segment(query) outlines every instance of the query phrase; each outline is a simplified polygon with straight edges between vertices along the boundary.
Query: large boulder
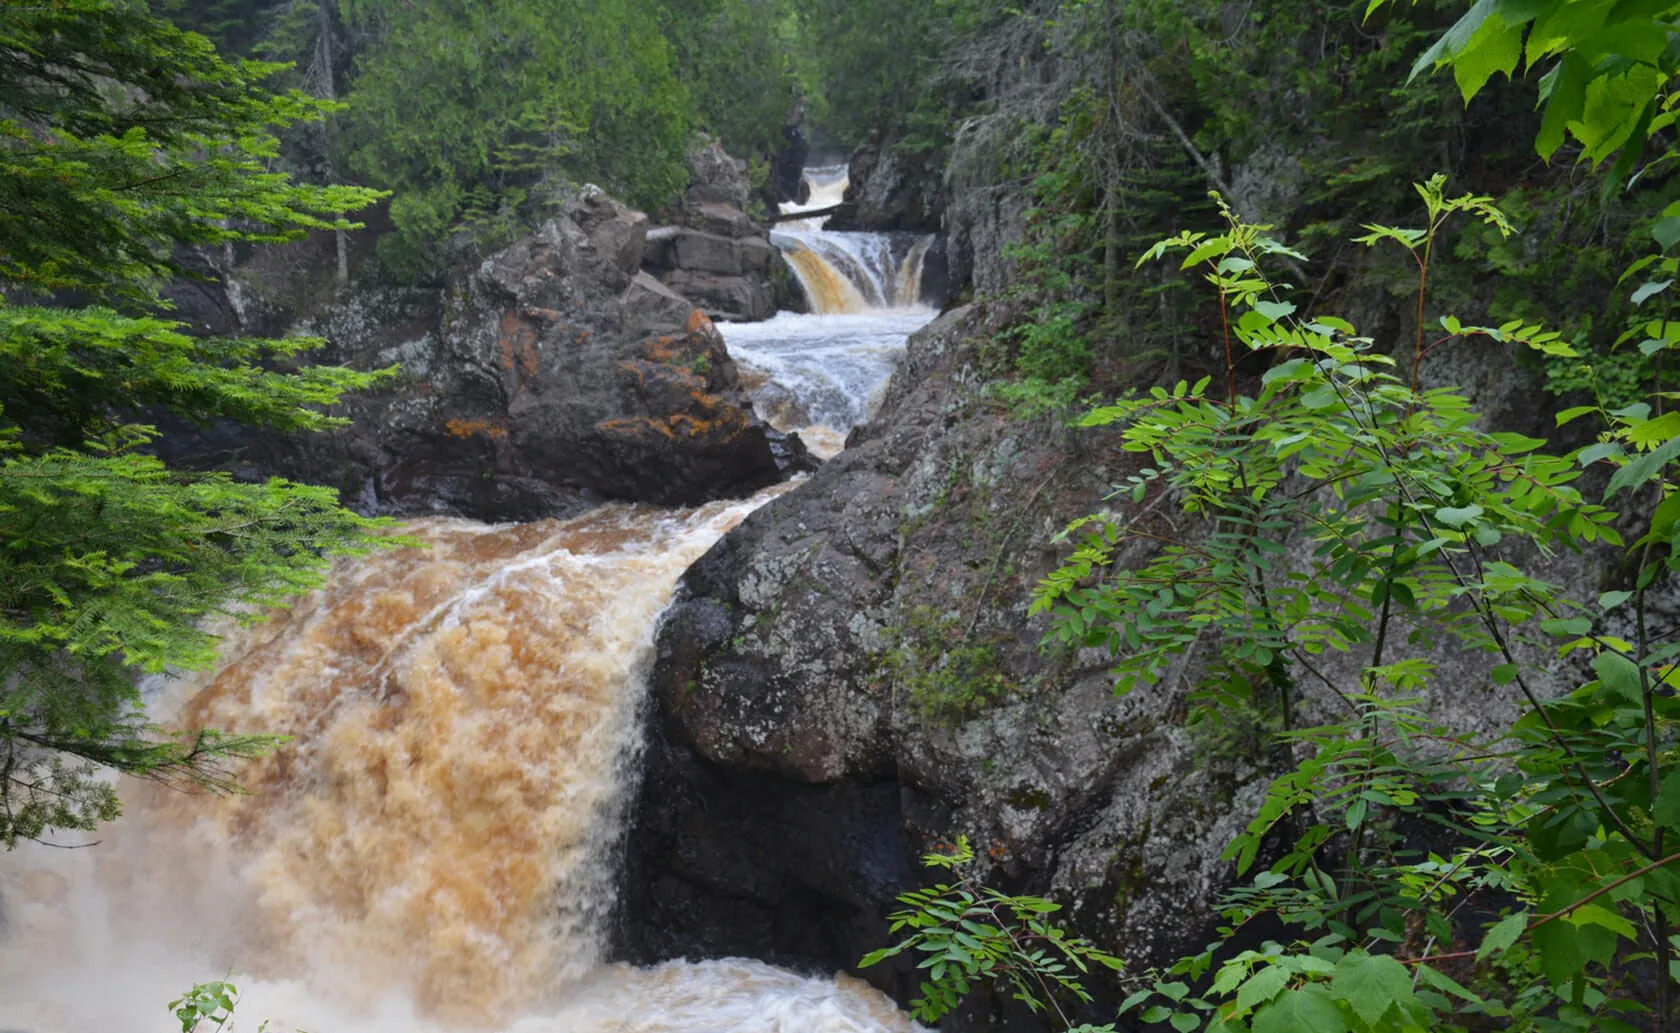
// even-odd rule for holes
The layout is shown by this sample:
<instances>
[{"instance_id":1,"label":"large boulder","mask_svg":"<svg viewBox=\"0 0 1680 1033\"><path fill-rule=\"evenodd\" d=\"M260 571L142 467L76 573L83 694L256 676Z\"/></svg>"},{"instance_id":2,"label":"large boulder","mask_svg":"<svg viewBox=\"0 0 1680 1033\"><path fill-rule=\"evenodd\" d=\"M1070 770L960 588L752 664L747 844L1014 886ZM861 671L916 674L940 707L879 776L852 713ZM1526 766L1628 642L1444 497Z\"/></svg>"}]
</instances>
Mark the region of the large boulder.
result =
<instances>
[{"instance_id":1,"label":"large boulder","mask_svg":"<svg viewBox=\"0 0 1680 1033\"><path fill-rule=\"evenodd\" d=\"M1213 937L1219 901L1236 876L1220 852L1255 812L1272 777L1291 761L1262 724L1235 713L1219 733L1186 727L1187 696L1206 668L1211 642L1194 649L1158 683L1117 699L1105 652L1045 650L1046 616L1028 614L1033 588L1065 555L1053 538L1071 520L1098 508L1146 459L1118 449L1114 428L1076 429L1050 417L1029 424L1005 415L983 395L982 343L996 328L976 305L952 311L913 337L879 414L803 486L757 511L690 569L659 633L642 784L629 837L619 951L631 960L742 954L814 970L845 968L890 940L886 918L898 893L934 880L914 859L959 834L971 837L986 881L1007 891L1046 894L1065 906L1058 917L1140 970L1199 950ZM1486 687L1486 656L1438 642L1433 657L1439 677L1422 702L1447 728L1485 733L1512 718L1512 700ZM1536 388L1532 375L1511 372L1510 353L1479 351L1459 360L1475 368L1428 365L1425 376L1469 384L1490 413ZM1159 538L1197 533L1171 505L1110 501L1115 518ZM1042 1030L1042 1022L982 997L943 1030ZM1564 554L1541 575L1591 592L1613 558ZM1305 679L1291 705L1305 725L1327 720L1340 703ZM909 962L861 973L903 1001L916 995L919 975ZM1091 1021L1111 1019L1118 983L1096 973ZM1360 656L1323 656L1320 670L1344 684L1356 683ZM1152 557L1143 535L1126 540L1116 558L1125 567ZM1311 566L1316 542L1293 540L1293 562ZM1551 696L1567 686L1560 672L1536 690Z\"/></svg>"},{"instance_id":2,"label":"large boulder","mask_svg":"<svg viewBox=\"0 0 1680 1033\"><path fill-rule=\"evenodd\" d=\"M774 288L770 281L761 276L718 276L704 271L668 270L663 281L664 285L710 315L742 321L759 321L773 317L778 307Z\"/></svg>"},{"instance_id":3,"label":"large boulder","mask_svg":"<svg viewBox=\"0 0 1680 1033\"><path fill-rule=\"evenodd\" d=\"M225 465L251 475L274 473L335 485L361 508L384 512L451 512L487 519L528 518L563 512L607 498L682 505L747 492L778 478L770 431L752 415L721 337L705 313L640 269L647 247L647 218L587 186L533 233L458 276L445 291L360 291L297 329L329 340L324 359L365 368L397 367L397 377L381 390L354 397L343 406L351 426L328 434L278 438L229 427L172 435L167 446L179 455Z\"/></svg>"},{"instance_id":4,"label":"large boulder","mask_svg":"<svg viewBox=\"0 0 1680 1033\"><path fill-rule=\"evenodd\" d=\"M942 229L942 215L945 207L944 170L935 153L907 154L890 142L869 141L853 151L848 167L848 185L841 204L827 222L827 229L848 231L937 233Z\"/></svg>"},{"instance_id":5,"label":"large boulder","mask_svg":"<svg viewBox=\"0 0 1680 1033\"><path fill-rule=\"evenodd\" d=\"M685 215L687 225L660 227L648 232L642 267L668 288L692 302L714 320L757 321L772 317L789 293L782 286L790 277L778 249L770 242L767 232L742 211L719 203L692 206Z\"/></svg>"},{"instance_id":6,"label":"large boulder","mask_svg":"<svg viewBox=\"0 0 1680 1033\"><path fill-rule=\"evenodd\" d=\"M759 321L770 318L798 292L787 289L792 277L770 239L768 229L748 214L749 192L746 163L728 155L717 139L703 135L687 156L691 182L677 224L655 228L648 235L641 266L656 279L700 308L711 319L734 321Z\"/></svg>"},{"instance_id":7,"label":"large boulder","mask_svg":"<svg viewBox=\"0 0 1680 1033\"><path fill-rule=\"evenodd\" d=\"M888 939L885 917L896 894L924 882L915 858L958 831L972 837L998 885L1056 894L1081 930L1145 963L1204 943L1205 926L1185 917L1208 914L1230 871L1217 853L1264 785L1264 771L1248 760L1203 764L1180 720L1182 698L1167 688L1117 700L1102 657L1043 657L1044 620L1026 614L1031 586L1057 562L1052 534L1100 499L1128 462L1098 436L1048 421L1022 426L979 404L971 368L980 321L972 307L951 313L914 337L877 422L863 429L803 487L758 511L692 567L660 633L643 784L629 842L620 947L629 959L744 954L811 969L847 968ZM884 967L863 973L904 1000L917 989L914 969Z\"/></svg>"}]
</instances>

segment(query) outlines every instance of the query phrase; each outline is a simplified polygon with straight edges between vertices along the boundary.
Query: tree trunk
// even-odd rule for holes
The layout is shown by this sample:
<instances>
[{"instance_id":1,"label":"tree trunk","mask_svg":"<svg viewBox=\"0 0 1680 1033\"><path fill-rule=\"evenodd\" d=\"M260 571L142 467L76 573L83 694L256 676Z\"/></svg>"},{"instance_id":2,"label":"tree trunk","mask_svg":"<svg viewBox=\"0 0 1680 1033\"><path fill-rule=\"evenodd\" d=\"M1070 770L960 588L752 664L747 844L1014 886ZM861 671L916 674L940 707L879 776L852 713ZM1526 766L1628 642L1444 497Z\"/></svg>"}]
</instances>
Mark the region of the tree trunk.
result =
<instances>
[{"instance_id":1,"label":"tree trunk","mask_svg":"<svg viewBox=\"0 0 1680 1033\"><path fill-rule=\"evenodd\" d=\"M322 96L328 100L336 100L336 71L333 58L333 27L329 0L317 0L318 21L317 56L322 74ZM335 280L341 285L349 280L349 260L347 231L335 230L336 269ZM336 179L331 153L330 132L324 120L321 126L326 176L329 184Z\"/></svg>"},{"instance_id":2,"label":"tree trunk","mask_svg":"<svg viewBox=\"0 0 1680 1033\"><path fill-rule=\"evenodd\" d=\"M1111 138L1100 142L1103 152L1101 165L1106 167L1103 216L1105 229L1103 298L1106 318L1112 321L1118 313L1121 269L1120 255L1121 245L1119 223L1120 193L1115 157L1120 149L1119 76L1119 46L1116 5L1115 0L1109 0L1105 6L1107 50L1108 59L1104 123L1110 130Z\"/></svg>"}]
</instances>

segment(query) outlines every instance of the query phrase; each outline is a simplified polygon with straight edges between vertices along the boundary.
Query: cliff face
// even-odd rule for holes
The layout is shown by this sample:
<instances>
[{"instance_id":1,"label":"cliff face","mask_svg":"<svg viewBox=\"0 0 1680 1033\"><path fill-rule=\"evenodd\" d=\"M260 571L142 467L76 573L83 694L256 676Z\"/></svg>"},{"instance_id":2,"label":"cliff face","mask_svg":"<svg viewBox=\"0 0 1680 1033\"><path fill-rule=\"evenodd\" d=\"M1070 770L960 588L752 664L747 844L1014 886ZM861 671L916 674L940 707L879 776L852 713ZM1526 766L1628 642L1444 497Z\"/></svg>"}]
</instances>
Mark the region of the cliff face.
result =
<instances>
[{"instance_id":1,"label":"cliff face","mask_svg":"<svg viewBox=\"0 0 1680 1033\"><path fill-rule=\"evenodd\" d=\"M320 359L365 368L395 368L396 375L382 390L350 399L343 408L351 426L328 434L279 437L227 426L173 433L166 446L182 460L338 486L345 499L370 512L449 512L491 520L551 516L606 497L678 505L746 492L778 479L777 436L753 417L719 333L704 312L642 271L648 220L592 188L584 188L552 220L442 289L356 289L296 330L329 340Z\"/></svg>"},{"instance_id":2,"label":"cliff face","mask_svg":"<svg viewBox=\"0 0 1680 1033\"><path fill-rule=\"evenodd\" d=\"M1294 762L1264 728L1233 725L1216 734L1187 727L1188 702L1214 643L1202 643L1157 685L1117 699L1105 654L1045 648L1046 618L1027 615L1033 587L1066 552L1054 538L1073 518L1107 508L1126 524L1164 537L1196 534L1170 500L1103 502L1143 461L1118 449L1110 429L1074 429L1055 419L1021 422L984 395L980 368L989 315L980 304L955 310L913 337L878 417L803 485L757 512L691 568L660 632L647 721L648 744L621 897L620 953L635 961L742 954L818 971L846 968L890 939L885 918L899 893L935 881L915 859L958 834L971 837L990 885L1051 896L1072 928L1143 969L1202 949L1213 937L1218 901L1237 879L1222 850L1253 816L1272 777ZM1516 368L1509 349L1438 351L1423 367L1428 383L1463 385L1474 404L1500 426L1542 433L1535 374ZM1439 644L1427 709L1448 728L1486 732L1511 719L1513 702L1487 682L1485 657ZM1042 1029L1008 1002L978 998L942 1029ZM1537 568L1541 577L1594 593L1613 558L1563 554ZM1409 340L1392 300L1376 295L1348 299L1386 339ZM1303 725L1330 719L1339 703L1305 682L1294 705ZM916 972L907 965L861 973L905 1001L917 994ZM1333 681L1355 683L1360 656L1322 657L1319 666ZM1117 988L1096 976L1094 1021L1107 1021ZM1133 538L1117 561L1130 566L1148 557L1148 542ZM1311 565L1314 543L1294 541L1292 561ZM1571 673L1559 670L1541 692L1563 691Z\"/></svg>"},{"instance_id":3,"label":"cliff face","mask_svg":"<svg viewBox=\"0 0 1680 1033\"><path fill-rule=\"evenodd\" d=\"M1031 586L1057 562L1054 533L1091 507L1126 468L1109 439L1044 422L1023 426L992 409L974 387L970 364L979 311L956 310L914 337L880 417L806 484L756 513L688 572L684 595L662 626L653 686L645 780L631 837L622 913L623 951L633 959L741 953L814 968L848 967L887 938L884 917L897 893L924 882L914 858L958 831L971 836L997 884L1052 893L1072 906L1074 924L1143 964L1203 944L1210 910L1229 877L1217 854L1264 788L1263 771L1247 760L1198 763L1198 746L1180 725L1182 701L1173 687L1115 698L1103 658L1042 653L1043 619L1026 616ZM917 984L903 969L872 975L906 998Z\"/></svg>"}]
</instances>

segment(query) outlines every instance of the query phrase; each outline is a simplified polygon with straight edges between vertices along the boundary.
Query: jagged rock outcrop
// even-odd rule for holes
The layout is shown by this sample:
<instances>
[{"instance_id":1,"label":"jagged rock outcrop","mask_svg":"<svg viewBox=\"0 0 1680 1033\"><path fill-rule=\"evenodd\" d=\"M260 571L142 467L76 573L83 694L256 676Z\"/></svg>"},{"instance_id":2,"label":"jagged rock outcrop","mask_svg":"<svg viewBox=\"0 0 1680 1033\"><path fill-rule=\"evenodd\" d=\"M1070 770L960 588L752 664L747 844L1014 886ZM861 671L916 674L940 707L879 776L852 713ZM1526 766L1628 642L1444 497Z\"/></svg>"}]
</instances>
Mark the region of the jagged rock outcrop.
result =
<instances>
[{"instance_id":1,"label":"jagged rock outcrop","mask_svg":"<svg viewBox=\"0 0 1680 1033\"><path fill-rule=\"evenodd\" d=\"M841 205L826 224L830 230L933 233L941 231L945 203L944 168L935 151L912 155L903 152L891 142L872 140L855 149L849 161L848 185Z\"/></svg>"},{"instance_id":2,"label":"jagged rock outcrop","mask_svg":"<svg viewBox=\"0 0 1680 1033\"><path fill-rule=\"evenodd\" d=\"M1064 553L1053 537L1145 462L1115 449L1114 431L1020 422L987 401L975 373L978 343L990 328L980 305L953 311L914 337L879 416L800 488L758 511L691 568L660 632L647 727L645 774L629 839L620 948L630 959L743 954L818 971L846 967L889 940L885 918L899 892L931 881L914 858L958 833L971 836L992 885L1053 896L1074 929L1143 968L1198 950L1212 938L1219 899L1236 877L1220 852L1255 812L1271 777L1290 761L1263 729L1235 723L1216 736L1186 728L1187 695L1208 657L1196 649L1158 685L1115 698L1105 654L1041 649L1046 619L1027 615L1033 587ZM1485 657L1437 642L1430 713L1449 728L1486 732L1510 718L1513 703L1487 684ZM1536 389L1504 354L1472 350L1425 366L1430 381L1461 383L1500 426L1529 419L1511 404ZM1043 1029L1002 1003L979 998L947 1030ZM1119 519L1164 537L1195 533L1169 505L1113 503ZM1546 578L1594 592L1608 558L1572 555L1551 559ZM1328 718L1339 703L1305 683L1293 705L1305 725ZM909 966L862 973L904 1001L916 995L917 976ZM1357 656L1322 656L1319 669L1345 685L1357 681ZM1132 538L1116 559L1130 566L1150 555L1146 541ZM1096 976L1097 1022L1118 988ZM1299 540L1294 561L1310 566L1314 543ZM1562 691L1567 671L1541 691Z\"/></svg>"},{"instance_id":3,"label":"jagged rock outcrop","mask_svg":"<svg viewBox=\"0 0 1680 1033\"><path fill-rule=\"evenodd\" d=\"M180 459L260 475L272 473L338 486L345 497L366 510L407 513L445 511L487 519L538 518L608 497L677 505L749 491L778 478L770 431L752 416L721 337L706 314L640 270L646 248L647 218L587 186L535 232L460 276L445 290L361 291L297 328L331 342L321 359L366 368L397 367L396 377L382 390L352 397L344 406L352 425L328 434L280 437L227 426L171 435L165 446Z\"/></svg>"},{"instance_id":4,"label":"jagged rock outcrop","mask_svg":"<svg viewBox=\"0 0 1680 1033\"><path fill-rule=\"evenodd\" d=\"M787 294L781 285L792 278L779 252L770 241L768 231L744 211L750 197L745 163L729 156L715 139L708 138L689 153L690 182L679 224L655 228L649 234L643 265L647 272L703 310L709 318L738 321L759 321L772 317Z\"/></svg>"},{"instance_id":5,"label":"jagged rock outcrop","mask_svg":"<svg viewBox=\"0 0 1680 1033\"><path fill-rule=\"evenodd\" d=\"M1145 963L1203 943L1205 928L1186 916L1207 915L1228 874L1217 853L1264 785L1259 768L1244 762L1197 763L1197 745L1177 720L1182 704L1172 690L1146 690L1117 701L1101 656L1042 656L1043 621L1026 616L1030 587L1058 560L1052 534L1092 505L1129 467L1102 436L1044 423L1024 426L986 408L967 371L979 315L969 307L951 313L915 337L880 416L801 488L757 512L691 569L659 636L645 776L631 838L623 910L623 950L632 959L742 953L817 970L845 966L886 941L885 916L898 892L923 883L914 858L956 831L971 835L999 884L1056 893L1081 929ZM870 972L905 1000L917 985L912 972Z\"/></svg>"}]
</instances>

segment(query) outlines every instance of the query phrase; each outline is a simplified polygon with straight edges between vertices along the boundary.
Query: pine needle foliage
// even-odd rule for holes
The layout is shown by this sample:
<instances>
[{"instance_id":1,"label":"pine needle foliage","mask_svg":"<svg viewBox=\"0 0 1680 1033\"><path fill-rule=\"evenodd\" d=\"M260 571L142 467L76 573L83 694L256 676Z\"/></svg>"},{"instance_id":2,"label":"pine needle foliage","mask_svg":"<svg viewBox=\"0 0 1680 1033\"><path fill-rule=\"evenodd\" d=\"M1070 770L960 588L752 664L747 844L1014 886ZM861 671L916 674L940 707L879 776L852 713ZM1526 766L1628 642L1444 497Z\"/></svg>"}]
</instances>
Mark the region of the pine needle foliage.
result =
<instances>
[{"instance_id":1,"label":"pine needle foliage","mask_svg":"<svg viewBox=\"0 0 1680 1033\"><path fill-rule=\"evenodd\" d=\"M330 557L383 545L382 524L342 509L331 491L277 480L256 484L169 468L152 454L148 414L164 411L197 423L229 418L284 431L323 429L343 422L326 411L344 392L368 386L381 375L299 362L320 341L194 337L169 317L159 289L185 271L180 259L189 247L294 239L310 231L355 228L343 215L381 196L355 187L298 185L270 170L278 131L337 109L299 93L274 94L261 85L280 65L224 61L204 37L175 28L129 0L60 0L0 6L0 841L10 846L56 829L90 829L121 810L105 770L218 791L235 789L228 763L273 748L274 739L203 730L174 735L149 722L137 687L139 676L214 665L217 639L205 627L216 618L246 619L318 584Z\"/></svg>"}]
</instances>

